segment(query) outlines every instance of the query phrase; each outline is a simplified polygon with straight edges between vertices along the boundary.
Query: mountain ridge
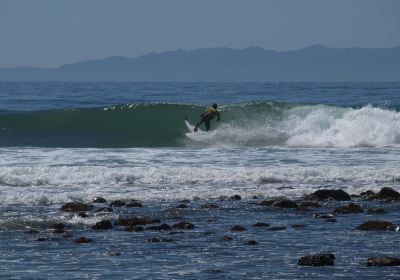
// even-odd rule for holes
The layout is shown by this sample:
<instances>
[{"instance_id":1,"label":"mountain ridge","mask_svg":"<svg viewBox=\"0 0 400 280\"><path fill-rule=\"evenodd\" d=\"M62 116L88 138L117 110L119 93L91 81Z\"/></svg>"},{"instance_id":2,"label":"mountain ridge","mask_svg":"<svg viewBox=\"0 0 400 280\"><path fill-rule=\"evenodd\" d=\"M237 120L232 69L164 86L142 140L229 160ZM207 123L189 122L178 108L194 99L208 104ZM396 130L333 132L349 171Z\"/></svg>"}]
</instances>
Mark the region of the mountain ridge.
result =
<instances>
[{"instance_id":1,"label":"mountain ridge","mask_svg":"<svg viewBox=\"0 0 400 280\"><path fill-rule=\"evenodd\" d=\"M63 65L56 68L18 67L10 68L0 68L0 81L123 81L146 82L244 82L271 81L304 82L308 81L313 82L337 82L353 81L357 82L370 81L400 81L400 46L388 48L333 48L317 44L302 49L285 51L273 51L254 46L242 49L235 49L226 47L204 48L189 50L180 49L157 53L153 52L133 58L121 56L113 56L102 59L96 59Z\"/></svg>"}]
</instances>

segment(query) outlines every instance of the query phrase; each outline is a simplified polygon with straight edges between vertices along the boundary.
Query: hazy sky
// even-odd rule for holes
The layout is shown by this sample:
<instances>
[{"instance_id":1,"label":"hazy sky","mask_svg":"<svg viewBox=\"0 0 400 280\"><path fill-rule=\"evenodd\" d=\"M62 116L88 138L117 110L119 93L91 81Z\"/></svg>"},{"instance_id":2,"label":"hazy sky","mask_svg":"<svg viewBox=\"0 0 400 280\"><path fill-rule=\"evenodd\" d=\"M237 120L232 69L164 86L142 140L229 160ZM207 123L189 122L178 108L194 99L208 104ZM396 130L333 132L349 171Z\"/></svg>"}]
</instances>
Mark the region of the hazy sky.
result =
<instances>
[{"instance_id":1,"label":"hazy sky","mask_svg":"<svg viewBox=\"0 0 400 280\"><path fill-rule=\"evenodd\" d=\"M225 46L235 48L242 48L250 46L259 46L267 49L278 50L299 49L317 43L332 47L391 47L400 45L400 1L396 0L243 0L145 0L141 1L97 0L25 0L0 0L0 67L29 66L53 67L89 59L94 59L117 55L133 57L153 51L157 52L181 48L189 49Z\"/></svg>"}]
</instances>

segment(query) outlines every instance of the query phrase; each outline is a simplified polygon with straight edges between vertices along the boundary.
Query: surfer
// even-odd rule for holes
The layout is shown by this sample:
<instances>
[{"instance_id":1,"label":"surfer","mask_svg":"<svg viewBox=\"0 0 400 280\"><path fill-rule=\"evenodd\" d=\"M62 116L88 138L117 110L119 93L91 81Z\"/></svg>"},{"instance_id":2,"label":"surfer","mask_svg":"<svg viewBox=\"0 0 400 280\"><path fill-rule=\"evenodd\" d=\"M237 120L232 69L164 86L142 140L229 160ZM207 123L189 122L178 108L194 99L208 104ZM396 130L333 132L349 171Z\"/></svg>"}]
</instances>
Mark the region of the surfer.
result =
<instances>
[{"instance_id":1,"label":"surfer","mask_svg":"<svg viewBox=\"0 0 400 280\"><path fill-rule=\"evenodd\" d=\"M199 123L195 126L194 131L197 131L199 126L203 123L205 124L206 130L207 132L210 128L210 122L216 115L217 117L217 121L220 121L220 113L217 108L218 108L218 106L217 104L213 104L211 108L210 106L205 112L200 115L201 117L201 119Z\"/></svg>"}]
</instances>

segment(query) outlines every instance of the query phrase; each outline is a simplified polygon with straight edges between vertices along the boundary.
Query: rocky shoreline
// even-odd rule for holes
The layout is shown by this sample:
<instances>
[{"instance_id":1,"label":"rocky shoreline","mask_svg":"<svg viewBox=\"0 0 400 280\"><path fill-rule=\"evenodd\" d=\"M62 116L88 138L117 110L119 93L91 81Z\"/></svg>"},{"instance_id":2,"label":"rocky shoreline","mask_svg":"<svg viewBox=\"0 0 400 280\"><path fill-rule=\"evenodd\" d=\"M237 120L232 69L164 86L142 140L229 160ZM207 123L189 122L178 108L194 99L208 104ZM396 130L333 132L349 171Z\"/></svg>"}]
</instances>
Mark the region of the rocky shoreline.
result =
<instances>
[{"instance_id":1,"label":"rocky shoreline","mask_svg":"<svg viewBox=\"0 0 400 280\"><path fill-rule=\"evenodd\" d=\"M395 205L396 209L400 203L400 193L388 187L384 187L378 192L368 191L355 195L351 195L340 189L321 189L297 199L290 199L286 197L279 197L261 198L257 197L245 198L235 195L205 201L198 199L164 203L161 205L147 204L134 199L125 199L109 201L102 197L95 197L91 202L73 201L60 206L59 213L63 218L58 221L53 221L51 226L45 229L30 227L25 228L25 234L33 236L37 242L52 242L61 240L75 244L90 244L102 241L97 240L100 235L108 231L121 232L129 232L134 235L141 233L143 238L133 241L152 244L157 243L165 243L176 244L176 248L171 249L179 250L179 241L207 236L220 235L219 241L225 243L227 247L233 241L239 242L244 246L259 246L259 237L264 236L269 232L293 231L293 234L299 234L308 227L307 221L313 222L317 221L324 222L323 227L334 229L333 225L341 222L351 215L367 215L363 222L352 226L354 233L363 232L392 232L397 235L400 227L396 222L385 220L385 215L390 211L388 205ZM326 252L315 252L312 254L300 256L297 260L297 266L333 266L337 260L341 258L340 253ZM400 266L400 256L386 255L376 256L372 254L369 258L359 261L360 266ZM280 224L272 224L267 221L257 219L258 214L267 212L282 215L302 215L304 223L289 224L291 220L279 219ZM234 221L235 212L245 213L249 218L246 224L231 224L222 222L225 216ZM67 223L72 219L94 219L94 223L78 224ZM240 237L242 232L251 232L250 236ZM112 256L125 253L121 252L112 252ZM370 237L377 239L376 234ZM247 219L240 218L241 222Z\"/></svg>"}]
</instances>

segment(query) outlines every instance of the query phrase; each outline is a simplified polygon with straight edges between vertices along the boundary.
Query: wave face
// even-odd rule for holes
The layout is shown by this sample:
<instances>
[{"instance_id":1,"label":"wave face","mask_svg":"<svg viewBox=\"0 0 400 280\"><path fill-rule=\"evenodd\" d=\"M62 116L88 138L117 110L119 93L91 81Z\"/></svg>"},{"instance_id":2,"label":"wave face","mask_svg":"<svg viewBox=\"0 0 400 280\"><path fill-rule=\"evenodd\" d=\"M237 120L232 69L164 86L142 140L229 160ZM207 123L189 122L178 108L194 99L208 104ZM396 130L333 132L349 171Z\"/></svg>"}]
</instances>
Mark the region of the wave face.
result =
<instances>
[{"instance_id":1,"label":"wave face","mask_svg":"<svg viewBox=\"0 0 400 280\"><path fill-rule=\"evenodd\" d=\"M253 102L226 106L221 108L223 120L219 123L215 122L211 125L214 130L203 144L207 146L252 146L256 147L271 146L330 147L392 146L400 144L400 113L394 110L369 106L357 108L270 102ZM15 114L0 115L0 146L80 147L174 147L194 144L184 136L187 131L182 118L187 116L196 122L204 107L191 105L179 104L151 103L145 104L119 105L101 108L54 110Z\"/></svg>"}]
</instances>

